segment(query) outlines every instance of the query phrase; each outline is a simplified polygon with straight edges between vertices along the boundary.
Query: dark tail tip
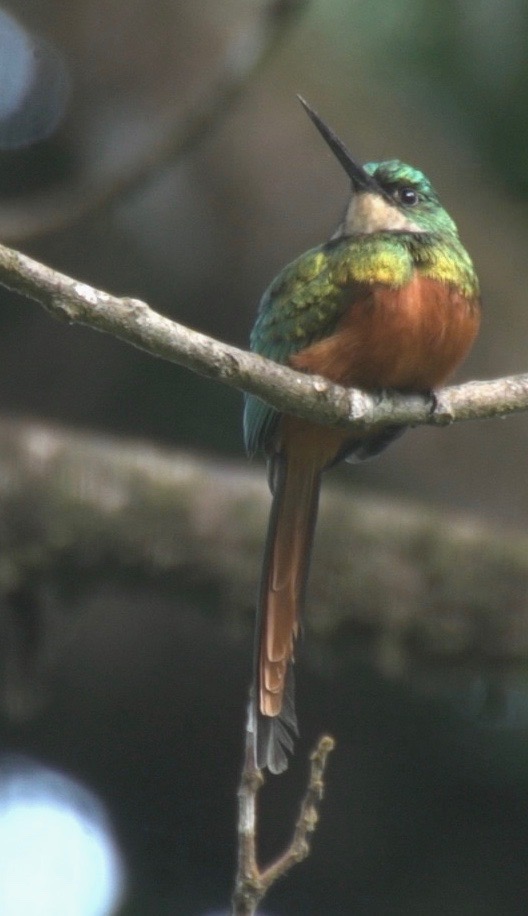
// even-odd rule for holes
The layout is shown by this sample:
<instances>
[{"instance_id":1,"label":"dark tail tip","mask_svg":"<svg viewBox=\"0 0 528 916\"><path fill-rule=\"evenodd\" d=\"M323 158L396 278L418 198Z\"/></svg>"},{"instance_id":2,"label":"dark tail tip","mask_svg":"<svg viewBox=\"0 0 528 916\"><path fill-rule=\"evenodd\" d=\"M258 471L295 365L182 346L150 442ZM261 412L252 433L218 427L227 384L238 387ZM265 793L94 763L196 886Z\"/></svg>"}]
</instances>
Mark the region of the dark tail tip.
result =
<instances>
[{"instance_id":1,"label":"dark tail tip","mask_svg":"<svg viewBox=\"0 0 528 916\"><path fill-rule=\"evenodd\" d=\"M289 762L288 755L294 752L294 742L299 733L294 700L294 677L291 662L288 669L282 708L278 716L271 717L262 715L258 709L254 717L255 739L255 752L256 762L259 769L268 769L271 773L278 775L286 770Z\"/></svg>"}]
</instances>

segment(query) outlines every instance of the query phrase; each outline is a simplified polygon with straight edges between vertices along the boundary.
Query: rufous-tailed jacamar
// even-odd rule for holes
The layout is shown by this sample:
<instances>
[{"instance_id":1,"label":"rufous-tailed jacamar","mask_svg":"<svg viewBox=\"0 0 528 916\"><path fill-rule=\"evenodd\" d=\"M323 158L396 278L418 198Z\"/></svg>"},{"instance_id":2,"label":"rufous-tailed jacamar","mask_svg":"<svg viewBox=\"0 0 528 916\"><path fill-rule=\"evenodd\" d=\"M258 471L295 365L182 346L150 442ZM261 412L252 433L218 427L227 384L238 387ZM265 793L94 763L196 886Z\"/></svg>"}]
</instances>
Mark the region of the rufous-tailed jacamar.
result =
<instances>
[{"instance_id":1,"label":"rufous-tailed jacamar","mask_svg":"<svg viewBox=\"0 0 528 916\"><path fill-rule=\"evenodd\" d=\"M344 218L328 242L303 254L283 269L262 297L251 337L251 350L303 372L318 374L338 384L369 390L387 389L427 394L443 383L466 356L478 331L480 318L479 283L471 260L460 241L455 223L444 209L425 174L397 160L358 165L341 141L302 98L306 111L351 179L352 193ZM245 398L244 428L246 447L251 455L261 448L267 456L273 498L259 593L252 702L256 765L277 774L285 769L297 733L292 666L295 640L298 635L322 472L344 458L361 460L379 453L402 430L388 427L364 433L325 427L277 411L252 395Z\"/></svg>"}]
</instances>

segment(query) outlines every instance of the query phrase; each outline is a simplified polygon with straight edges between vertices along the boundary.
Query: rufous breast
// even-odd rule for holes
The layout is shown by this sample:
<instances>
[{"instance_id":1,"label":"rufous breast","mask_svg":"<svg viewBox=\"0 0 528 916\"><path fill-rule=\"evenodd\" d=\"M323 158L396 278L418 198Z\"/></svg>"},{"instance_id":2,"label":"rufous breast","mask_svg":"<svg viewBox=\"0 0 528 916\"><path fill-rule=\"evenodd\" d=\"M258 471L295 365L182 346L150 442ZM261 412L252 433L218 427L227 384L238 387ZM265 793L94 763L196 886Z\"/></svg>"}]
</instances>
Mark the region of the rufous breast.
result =
<instances>
[{"instance_id":1,"label":"rufous breast","mask_svg":"<svg viewBox=\"0 0 528 916\"><path fill-rule=\"evenodd\" d=\"M289 363L296 369L324 376L337 383L369 390L384 388L412 391L427 392L443 384L466 356L477 334L480 322L480 300L467 298L454 286L416 273L411 281L402 287L394 288L384 284L362 285L358 290L354 301L350 303L333 333L292 356Z\"/></svg>"}]
</instances>

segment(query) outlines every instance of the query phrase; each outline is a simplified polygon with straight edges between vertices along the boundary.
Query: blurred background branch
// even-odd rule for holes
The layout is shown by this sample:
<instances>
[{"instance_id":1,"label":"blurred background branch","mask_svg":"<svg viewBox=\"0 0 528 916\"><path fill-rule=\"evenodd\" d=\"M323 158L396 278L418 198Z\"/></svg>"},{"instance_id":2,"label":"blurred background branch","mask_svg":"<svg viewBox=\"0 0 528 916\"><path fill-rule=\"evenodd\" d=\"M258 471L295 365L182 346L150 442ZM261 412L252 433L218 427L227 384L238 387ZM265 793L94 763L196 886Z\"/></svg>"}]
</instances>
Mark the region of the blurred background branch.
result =
<instances>
[{"instance_id":1,"label":"blurred background branch","mask_svg":"<svg viewBox=\"0 0 528 916\"><path fill-rule=\"evenodd\" d=\"M261 0L255 7L255 16L241 23L235 36L228 41L223 58L217 65L217 72L198 96L190 101L183 112L175 99L162 111L156 113L157 124L151 125L152 141L147 147L139 146L135 154L124 163L116 163L116 169L110 172L94 163L93 170L82 179L77 178L53 189L53 195L46 194L32 199L30 208L24 204L3 205L0 212L0 239L13 242L56 231L136 190L145 182L155 177L156 172L190 151L226 114L229 108L257 75L283 40L299 14L308 6L309 0Z\"/></svg>"},{"instance_id":2,"label":"blurred background branch","mask_svg":"<svg viewBox=\"0 0 528 916\"><path fill-rule=\"evenodd\" d=\"M170 594L176 606L194 588L216 594L215 627L236 644L249 635L269 498L263 472L236 465L221 464L181 452L164 452L140 443L106 440L45 426L4 421L0 425L0 498L1 536L0 595L3 605L3 703L16 718L43 700L37 675L56 666L82 619L94 612L94 583L100 593L130 576L139 590L153 585ZM415 666L434 669L439 662L515 665L528 652L528 544L524 538L497 533L485 523L412 504L366 496L338 487L327 487L324 494L314 570L307 627L313 636L303 651L344 656L357 639L386 674L404 676ZM348 635L340 648L341 634Z\"/></svg>"}]
</instances>

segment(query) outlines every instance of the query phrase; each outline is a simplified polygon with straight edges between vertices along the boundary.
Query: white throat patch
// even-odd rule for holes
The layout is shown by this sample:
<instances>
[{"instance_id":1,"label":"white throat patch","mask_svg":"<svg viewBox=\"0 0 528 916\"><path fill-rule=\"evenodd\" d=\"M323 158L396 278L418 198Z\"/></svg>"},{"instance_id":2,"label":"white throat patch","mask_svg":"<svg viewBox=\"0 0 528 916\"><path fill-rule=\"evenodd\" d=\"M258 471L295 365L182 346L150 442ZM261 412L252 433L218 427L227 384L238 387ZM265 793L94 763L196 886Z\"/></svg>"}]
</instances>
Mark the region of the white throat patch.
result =
<instances>
[{"instance_id":1,"label":"white throat patch","mask_svg":"<svg viewBox=\"0 0 528 916\"><path fill-rule=\"evenodd\" d=\"M380 231L405 230L419 232L424 230L380 195L372 192L360 192L353 194L343 222L336 235L352 235L372 233Z\"/></svg>"}]
</instances>

